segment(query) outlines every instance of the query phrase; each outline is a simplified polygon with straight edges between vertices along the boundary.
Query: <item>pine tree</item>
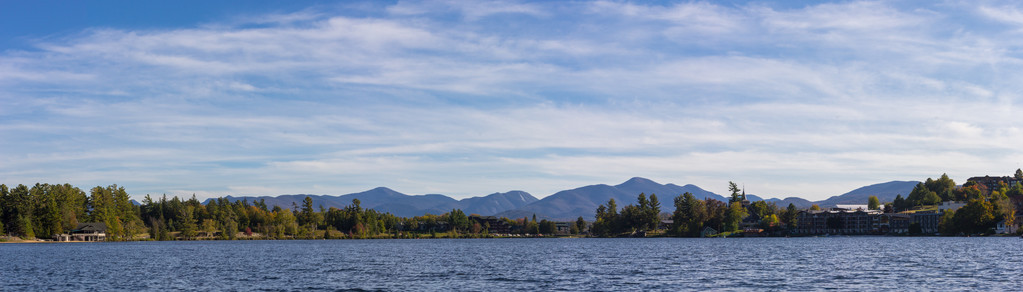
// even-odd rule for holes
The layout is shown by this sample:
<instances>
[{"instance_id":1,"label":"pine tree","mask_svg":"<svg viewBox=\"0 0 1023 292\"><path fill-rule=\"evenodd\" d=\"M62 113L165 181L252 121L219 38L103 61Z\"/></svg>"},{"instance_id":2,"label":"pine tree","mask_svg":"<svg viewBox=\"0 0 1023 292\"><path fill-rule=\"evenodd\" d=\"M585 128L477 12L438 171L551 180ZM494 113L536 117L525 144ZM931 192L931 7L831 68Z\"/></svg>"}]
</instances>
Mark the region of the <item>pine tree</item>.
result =
<instances>
[{"instance_id":1,"label":"pine tree","mask_svg":"<svg viewBox=\"0 0 1023 292\"><path fill-rule=\"evenodd\" d=\"M20 233L22 236L22 238L31 239L35 239L36 235L33 229L32 224L30 217L24 216L19 216Z\"/></svg>"},{"instance_id":2,"label":"pine tree","mask_svg":"<svg viewBox=\"0 0 1023 292\"><path fill-rule=\"evenodd\" d=\"M798 209L791 202L786 209L783 219L787 225L789 229L794 229L797 227Z\"/></svg>"},{"instance_id":3,"label":"pine tree","mask_svg":"<svg viewBox=\"0 0 1023 292\"><path fill-rule=\"evenodd\" d=\"M741 202L742 198L740 196L740 191L741 191L736 183L729 181L729 191L731 192L731 196L729 200L729 204L733 202Z\"/></svg>"},{"instance_id":4,"label":"pine tree","mask_svg":"<svg viewBox=\"0 0 1023 292\"><path fill-rule=\"evenodd\" d=\"M660 204L658 198L655 194L651 194L649 198L648 218L651 230L656 230L660 222L661 205Z\"/></svg>"}]
</instances>

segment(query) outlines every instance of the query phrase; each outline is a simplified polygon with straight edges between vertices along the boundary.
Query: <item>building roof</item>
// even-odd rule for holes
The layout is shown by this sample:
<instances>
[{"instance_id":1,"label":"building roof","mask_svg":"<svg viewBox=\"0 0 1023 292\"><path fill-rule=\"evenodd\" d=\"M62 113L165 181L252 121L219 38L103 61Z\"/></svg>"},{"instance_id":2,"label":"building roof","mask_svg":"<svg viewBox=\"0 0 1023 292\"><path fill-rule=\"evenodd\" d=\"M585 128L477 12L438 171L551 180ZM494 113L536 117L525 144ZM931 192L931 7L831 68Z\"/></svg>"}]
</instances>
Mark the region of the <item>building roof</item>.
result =
<instances>
[{"instance_id":1,"label":"building roof","mask_svg":"<svg viewBox=\"0 0 1023 292\"><path fill-rule=\"evenodd\" d=\"M107 227L105 223L97 223L79 223L76 227L72 232L81 232L90 233L95 232L106 233Z\"/></svg>"},{"instance_id":2,"label":"building roof","mask_svg":"<svg viewBox=\"0 0 1023 292\"><path fill-rule=\"evenodd\" d=\"M840 209L855 210L861 209L864 210L869 210L868 205L848 204L839 204L835 206Z\"/></svg>"}]
</instances>

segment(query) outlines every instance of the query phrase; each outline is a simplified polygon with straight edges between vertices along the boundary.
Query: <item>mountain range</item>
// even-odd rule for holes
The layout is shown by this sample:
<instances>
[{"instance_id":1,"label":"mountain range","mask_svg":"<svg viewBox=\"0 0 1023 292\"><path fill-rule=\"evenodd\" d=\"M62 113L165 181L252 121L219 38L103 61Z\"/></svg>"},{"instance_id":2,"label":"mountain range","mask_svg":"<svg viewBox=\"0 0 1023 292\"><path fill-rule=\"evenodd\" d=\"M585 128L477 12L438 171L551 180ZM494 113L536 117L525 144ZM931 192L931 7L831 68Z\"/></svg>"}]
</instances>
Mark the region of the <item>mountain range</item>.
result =
<instances>
[{"instance_id":1,"label":"mountain range","mask_svg":"<svg viewBox=\"0 0 1023 292\"><path fill-rule=\"evenodd\" d=\"M491 215L507 210L516 209L539 200L533 196L523 191L511 191L503 193L496 193L481 197L475 197L459 200L446 196L437 194L419 195L408 195L400 193L385 187L379 187L368 191L338 196L320 195L307 195L303 194L293 195L250 197L236 197L230 196L224 197L232 202L244 199L251 203L263 199L268 206L280 206L284 208L290 208L301 205L306 197L311 197L313 206L327 208L343 208L352 204L354 199L359 199L361 208L369 208L403 217L409 217L427 214L442 214L455 209L460 209L467 214Z\"/></svg>"},{"instance_id":2,"label":"mountain range","mask_svg":"<svg viewBox=\"0 0 1023 292\"><path fill-rule=\"evenodd\" d=\"M598 206L614 198L618 207L636 203L638 194L657 194L663 212L671 212L674 198L686 192L692 193L698 199L714 199L727 202L727 198L691 184L681 186L674 184L661 184L645 178L636 177L617 185L598 184L561 191L541 199L522 191L512 191L458 200L440 194L418 195L407 195L384 187L380 187L363 192L338 196L320 195L291 195L252 197L224 197L232 202L244 199L252 202L263 199L268 206L276 205L285 208L301 205L306 196L311 197L314 206L342 208L351 204L353 199L358 199L362 208L369 208L403 217L419 216L425 214L442 214L458 208L468 214L491 215L502 217L517 218L533 216L556 220L573 220L581 216L591 221ZM813 203L825 208L841 204L866 204L869 196L877 196L881 202L891 202L897 194L907 195L919 181L892 181L862 187L838 196L815 202L796 197L763 199L755 195L747 194L747 199L751 201L764 200L785 208L790 203L799 208L809 208Z\"/></svg>"}]
</instances>

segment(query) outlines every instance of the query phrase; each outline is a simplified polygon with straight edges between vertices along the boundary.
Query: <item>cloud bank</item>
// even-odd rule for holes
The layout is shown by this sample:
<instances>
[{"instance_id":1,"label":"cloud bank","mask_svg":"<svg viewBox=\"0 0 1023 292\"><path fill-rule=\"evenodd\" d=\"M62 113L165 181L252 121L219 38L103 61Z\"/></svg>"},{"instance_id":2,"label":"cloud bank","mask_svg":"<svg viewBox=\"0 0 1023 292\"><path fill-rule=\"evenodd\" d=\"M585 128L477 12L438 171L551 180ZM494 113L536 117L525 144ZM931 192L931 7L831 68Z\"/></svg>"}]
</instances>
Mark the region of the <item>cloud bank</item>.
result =
<instances>
[{"instance_id":1,"label":"cloud bank","mask_svg":"<svg viewBox=\"0 0 1023 292\"><path fill-rule=\"evenodd\" d=\"M666 183L690 183L724 194L728 181L742 182L750 192L772 197L798 196L817 201L861 186L892 180L920 180L946 172L960 183L970 176L1008 174L1023 164L1023 134L1018 117L1023 71L1021 8L1010 2L842 2L793 7L757 3L728 5L702 2L653 5L637 2L402 2L387 6L366 5L350 9L316 9L239 18L172 29L85 28L74 34L35 38L31 50L3 50L0 55L0 175L2 183L69 182L83 187L118 183L134 194L218 196L305 193L338 195L383 186L414 194L439 193L461 198L520 188L540 197L586 184L621 182L635 175Z\"/></svg>"}]
</instances>

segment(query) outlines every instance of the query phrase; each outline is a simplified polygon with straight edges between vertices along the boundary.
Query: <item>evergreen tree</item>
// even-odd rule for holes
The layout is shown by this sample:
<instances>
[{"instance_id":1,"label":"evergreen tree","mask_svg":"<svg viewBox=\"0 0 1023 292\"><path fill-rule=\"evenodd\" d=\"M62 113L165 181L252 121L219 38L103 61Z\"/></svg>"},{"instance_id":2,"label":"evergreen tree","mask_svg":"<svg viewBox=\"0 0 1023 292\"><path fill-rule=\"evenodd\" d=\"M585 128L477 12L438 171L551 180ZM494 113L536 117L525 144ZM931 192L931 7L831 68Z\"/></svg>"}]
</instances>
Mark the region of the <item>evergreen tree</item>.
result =
<instances>
[{"instance_id":1,"label":"evergreen tree","mask_svg":"<svg viewBox=\"0 0 1023 292\"><path fill-rule=\"evenodd\" d=\"M902 194L897 194L896 198L894 200L892 205L893 205L894 212L900 212L908 210L910 204L900 195Z\"/></svg>"},{"instance_id":2,"label":"evergreen tree","mask_svg":"<svg viewBox=\"0 0 1023 292\"><path fill-rule=\"evenodd\" d=\"M8 187L4 184L0 184L0 234L9 234L4 224L9 224L11 221L8 216L12 210L11 206L10 206L13 201L10 196Z\"/></svg>"},{"instance_id":3,"label":"evergreen tree","mask_svg":"<svg viewBox=\"0 0 1023 292\"><path fill-rule=\"evenodd\" d=\"M907 207L913 207L922 205L925 197L927 196L930 191L926 187L924 183L918 183L907 197L906 199L907 203Z\"/></svg>"},{"instance_id":4,"label":"evergreen tree","mask_svg":"<svg viewBox=\"0 0 1023 292\"><path fill-rule=\"evenodd\" d=\"M703 202L696 199L690 192L686 192L674 199L675 210L672 215L673 224L671 232L677 236L697 236L702 229L705 219L705 212Z\"/></svg>"},{"instance_id":5,"label":"evergreen tree","mask_svg":"<svg viewBox=\"0 0 1023 292\"><path fill-rule=\"evenodd\" d=\"M32 239L36 237L36 235L33 229L31 218L27 216L19 216L18 224L20 228L19 229L21 237L27 239Z\"/></svg>"},{"instance_id":6,"label":"evergreen tree","mask_svg":"<svg viewBox=\"0 0 1023 292\"><path fill-rule=\"evenodd\" d=\"M181 222L181 232L180 234L183 239L188 240L195 238L198 228L196 220L193 216L194 212L194 207L190 205L186 205L185 207L181 209L181 213L179 217Z\"/></svg>"},{"instance_id":7,"label":"evergreen tree","mask_svg":"<svg viewBox=\"0 0 1023 292\"><path fill-rule=\"evenodd\" d=\"M649 198L648 218L650 226L648 227L652 230L656 230L660 222L661 205L656 195L652 193Z\"/></svg>"},{"instance_id":8,"label":"evergreen tree","mask_svg":"<svg viewBox=\"0 0 1023 292\"><path fill-rule=\"evenodd\" d=\"M7 217L9 218L7 222L8 230L12 235L20 236L24 238L35 238L35 233L33 229L32 215L34 208L34 204L28 187L24 185L20 184L9 191L8 195L4 196L6 200L9 209L5 212Z\"/></svg>"},{"instance_id":9,"label":"evergreen tree","mask_svg":"<svg viewBox=\"0 0 1023 292\"><path fill-rule=\"evenodd\" d=\"M790 203L787 208L782 219L787 225L788 229L793 229L797 228L798 224L797 220L798 216L798 209L793 205L795 204Z\"/></svg>"},{"instance_id":10,"label":"evergreen tree","mask_svg":"<svg viewBox=\"0 0 1023 292\"><path fill-rule=\"evenodd\" d=\"M738 185L733 182L729 181L729 191L731 192L731 196L729 201L729 205L730 204L734 202L741 202L743 198L740 197L740 191L741 191L738 186Z\"/></svg>"}]
</instances>

